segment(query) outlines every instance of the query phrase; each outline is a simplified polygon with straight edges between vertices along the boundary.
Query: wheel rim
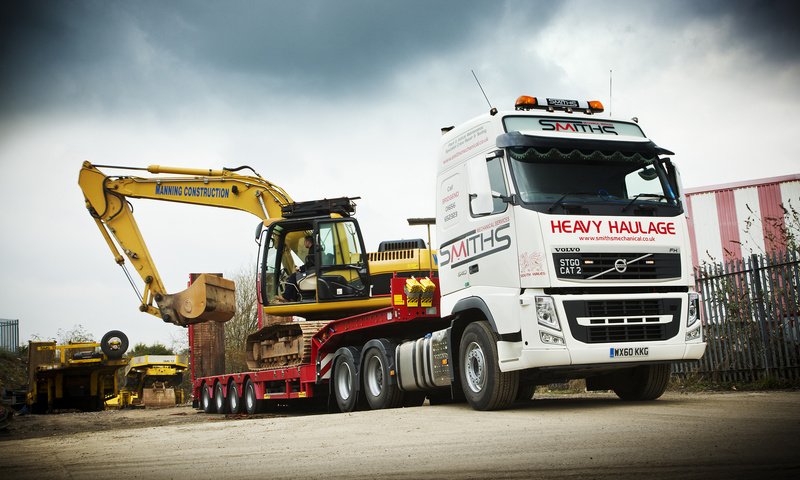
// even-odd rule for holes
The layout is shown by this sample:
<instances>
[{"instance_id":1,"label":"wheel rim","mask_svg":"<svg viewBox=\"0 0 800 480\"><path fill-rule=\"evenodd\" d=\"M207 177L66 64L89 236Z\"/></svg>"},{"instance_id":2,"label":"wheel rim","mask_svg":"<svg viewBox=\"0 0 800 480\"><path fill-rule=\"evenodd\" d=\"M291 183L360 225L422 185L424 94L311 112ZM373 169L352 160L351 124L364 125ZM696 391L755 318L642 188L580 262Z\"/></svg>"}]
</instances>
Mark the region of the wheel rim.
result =
<instances>
[{"instance_id":1,"label":"wheel rim","mask_svg":"<svg viewBox=\"0 0 800 480\"><path fill-rule=\"evenodd\" d=\"M224 405L224 398L223 394L222 389L221 387L217 387L215 390L215 401L218 412L222 413L221 412Z\"/></svg>"},{"instance_id":2,"label":"wheel rim","mask_svg":"<svg viewBox=\"0 0 800 480\"><path fill-rule=\"evenodd\" d=\"M384 377L383 374L383 366L381 360L378 356L372 356L367 363L366 372L367 386L370 393L373 397L378 397L382 393Z\"/></svg>"},{"instance_id":3,"label":"wheel rim","mask_svg":"<svg viewBox=\"0 0 800 480\"><path fill-rule=\"evenodd\" d=\"M200 388L202 388L201 401L202 406L204 410L207 410L210 404L210 396L208 390L208 386L204 385Z\"/></svg>"},{"instance_id":4,"label":"wheel rim","mask_svg":"<svg viewBox=\"0 0 800 480\"><path fill-rule=\"evenodd\" d=\"M472 392L477 393L482 391L486 382L486 361L484 353L481 347L475 342L471 342L468 346L465 355L465 367L466 379L468 386Z\"/></svg>"},{"instance_id":5,"label":"wheel rim","mask_svg":"<svg viewBox=\"0 0 800 480\"><path fill-rule=\"evenodd\" d=\"M238 400L239 402L238 393L235 385L232 385L232 386L229 392L230 400L231 410L238 410Z\"/></svg>"},{"instance_id":6,"label":"wheel rim","mask_svg":"<svg viewBox=\"0 0 800 480\"><path fill-rule=\"evenodd\" d=\"M346 363L343 363L338 366L336 373L336 385L338 394L342 400L346 400L350 398L352 390L352 378L350 366Z\"/></svg>"},{"instance_id":7,"label":"wheel rim","mask_svg":"<svg viewBox=\"0 0 800 480\"><path fill-rule=\"evenodd\" d=\"M254 387L252 384L248 384L246 398L246 404L248 411L253 411L255 404L255 396Z\"/></svg>"}]
</instances>

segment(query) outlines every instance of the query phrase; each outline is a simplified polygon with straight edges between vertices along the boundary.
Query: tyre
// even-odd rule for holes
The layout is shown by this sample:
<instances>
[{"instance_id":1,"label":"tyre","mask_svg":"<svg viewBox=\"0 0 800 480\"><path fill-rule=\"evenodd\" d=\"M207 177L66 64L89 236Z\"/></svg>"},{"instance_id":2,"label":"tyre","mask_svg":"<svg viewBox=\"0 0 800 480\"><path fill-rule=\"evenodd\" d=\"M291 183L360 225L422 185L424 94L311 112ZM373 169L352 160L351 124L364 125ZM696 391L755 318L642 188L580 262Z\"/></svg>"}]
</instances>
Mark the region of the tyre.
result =
<instances>
[{"instance_id":1,"label":"tyre","mask_svg":"<svg viewBox=\"0 0 800 480\"><path fill-rule=\"evenodd\" d=\"M535 393L536 385L530 384L520 384L518 388L518 392L516 397L515 402L522 403L526 403L532 401L533 397Z\"/></svg>"},{"instance_id":2,"label":"tyre","mask_svg":"<svg viewBox=\"0 0 800 480\"><path fill-rule=\"evenodd\" d=\"M334 394L339 410L343 412L351 412L356 410L358 393L357 388L356 368L352 358L347 355L341 355L337 357L334 365L333 380L333 386Z\"/></svg>"},{"instance_id":3,"label":"tyre","mask_svg":"<svg viewBox=\"0 0 800 480\"><path fill-rule=\"evenodd\" d=\"M497 336L486 321L470 323L464 331L460 343L460 358L459 373L463 391L468 403L476 410L494 410L506 408L512 404L517 395L519 383L519 372L501 372L499 368L497 348Z\"/></svg>"},{"instance_id":4,"label":"tyre","mask_svg":"<svg viewBox=\"0 0 800 480\"><path fill-rule=\"evenodd\" d=\"M221 382L217 382L215 385L213 398L216 409L216 413L223 414L227 413L227 403L224 394L224 388Z\"/></svg>"},{"instance_id":5,"label":"tyre","mask_svg":"<svg viewBox=\"0 0 800 480\"><path fill-rule=\"evenodd\" d=\"M229 384L227 394L227 404L228 412L232 414L239 414L241 407L241 400L236 383L232 380Z\"/></svg>"},{"instance_id":6,"label":"tyre","mask_svg":"<svg viewBox=\"0 0 800 480\"><path fill-rule=\"evenodd\" d=\"M259 408L258 401L256 394L255 387L254 383L248 378L244 385L243 401L244 411L246 414L251 415L258 413Z\"/></svg>"},{"instance_id":7,"label":"tyre","mask_svg":"<svg viewBox=\"0 0 800 480\"><path fill-rule=\"evenodd\" d=\"M623 400L630 401L643 401L654 400L662 396L666 389L669 382L671 368L671 364L656 364L654 365L645 365L633 368L630 374L619 378L615 380L612 388L616 395Z\"/></svg>"},{"instance_id":8,"label":"tyre","mask_svg":"<svg viewBox=\"0 0 800 480\"><path fill-rule=\"evenodd\" d=\"M130 344L127 337L122 331L113 330L106 333L101 339L100 346L103 353L110 359L121 359Z\"/></svg>"},{"instance_id":9,"label":"tyre","mask_svg":"<svg viewBox=\"0 0 800 480\"><path fill-rule=\"evenodd\" d=\"M201 387L201 391L200 406L203 411L208 414L215 412L215 407L212 401L208 386L204 383Z\"/></svg>"},{"instance_id":10,"label":"tyre","mask_svg":"<svg viewBox=\"0 0 800 480\"><path fill-rule=\"evenodd\" d=\"M366 353L364 357L364 366L362 371L363 389L369 407L374 410L392 408L396 408L402 405L403 395L396 383L390 383L389 363L387 358L383 351L378 348L370 348Z\"/></svg>"}]
</instances>

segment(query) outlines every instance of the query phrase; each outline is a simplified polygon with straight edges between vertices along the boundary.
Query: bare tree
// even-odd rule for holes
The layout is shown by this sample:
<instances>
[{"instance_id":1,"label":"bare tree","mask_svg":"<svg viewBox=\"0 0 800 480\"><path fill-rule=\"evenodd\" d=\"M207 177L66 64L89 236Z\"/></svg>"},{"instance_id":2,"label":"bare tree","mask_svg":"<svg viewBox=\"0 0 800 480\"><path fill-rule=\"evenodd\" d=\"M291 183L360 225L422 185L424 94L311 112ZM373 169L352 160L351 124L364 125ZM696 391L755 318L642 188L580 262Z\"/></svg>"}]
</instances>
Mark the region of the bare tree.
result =
<instances>
[{"instance_id":1,"label":"bare tree","mask_svg":"<svg viewBox=\"0 0 800 480\"><path fill-rule=\"evenodd\" d=\"M75 324L72 329L68 330L59 328L57 332L57 342L60 344L94 342L94 337L92 333L88 332L82 324Z\"/></svg>"},{"instance_id":2,"label":"bare tree","mask_svg":"<svg viewBox=\"0 0 800 480\"><path fill-rule=\"evenodd\" d=\"M258 322L257 312L256 271L255 265L244 267L232 277L236 284L236 313L232 319L225 323L225 365L227 373L246 371L246 354L245 350L247 336L256 331Z\"/></svg>"}]
</instances>

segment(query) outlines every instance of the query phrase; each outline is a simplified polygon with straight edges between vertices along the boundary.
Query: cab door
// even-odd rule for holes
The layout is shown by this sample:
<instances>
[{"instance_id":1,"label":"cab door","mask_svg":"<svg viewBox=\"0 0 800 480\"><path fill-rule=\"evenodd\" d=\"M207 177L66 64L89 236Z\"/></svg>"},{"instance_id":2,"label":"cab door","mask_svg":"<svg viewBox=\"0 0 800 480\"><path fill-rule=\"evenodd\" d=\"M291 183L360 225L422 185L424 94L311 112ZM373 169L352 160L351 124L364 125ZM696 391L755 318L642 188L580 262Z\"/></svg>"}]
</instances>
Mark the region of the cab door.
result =
<instances>
[{"instance_id":1,"label":"cab door","mask_svg":"<svg viewBox=\"0 0 800 480\"><path fill-rule=\"evenodd\" d=\"M316 232L317 278L317 294L319 302L361 298L368 298L370 294L368 262L359 226L356 220L351 218L342 219L328 219L317 221L315 228Z\"/></svg>"}]
</instances>

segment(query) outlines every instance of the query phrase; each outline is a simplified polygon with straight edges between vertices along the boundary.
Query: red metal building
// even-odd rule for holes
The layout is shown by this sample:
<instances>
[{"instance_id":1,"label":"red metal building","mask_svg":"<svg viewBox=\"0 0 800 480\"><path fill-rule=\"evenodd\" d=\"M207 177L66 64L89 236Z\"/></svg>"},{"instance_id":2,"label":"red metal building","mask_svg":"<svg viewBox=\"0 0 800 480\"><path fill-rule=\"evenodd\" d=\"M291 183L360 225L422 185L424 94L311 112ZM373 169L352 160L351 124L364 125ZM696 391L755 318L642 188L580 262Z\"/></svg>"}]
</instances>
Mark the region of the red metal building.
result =
<instances>
[{"instance_id":1,"label":"red metal building","mask_svg":"<svg viewBox=\"0 0 800 480\"><path fill-rule=\"evenodd\" d=\"M751 254L766 253L783 250L786 245L786 238L783 233L787 227L785 213L800 212L800 174L791 175L695 188L685 189L690 238L693 249L693 262L695 266L704 262L717 262L735 260Z\"/></svg>"}]
</instances>

